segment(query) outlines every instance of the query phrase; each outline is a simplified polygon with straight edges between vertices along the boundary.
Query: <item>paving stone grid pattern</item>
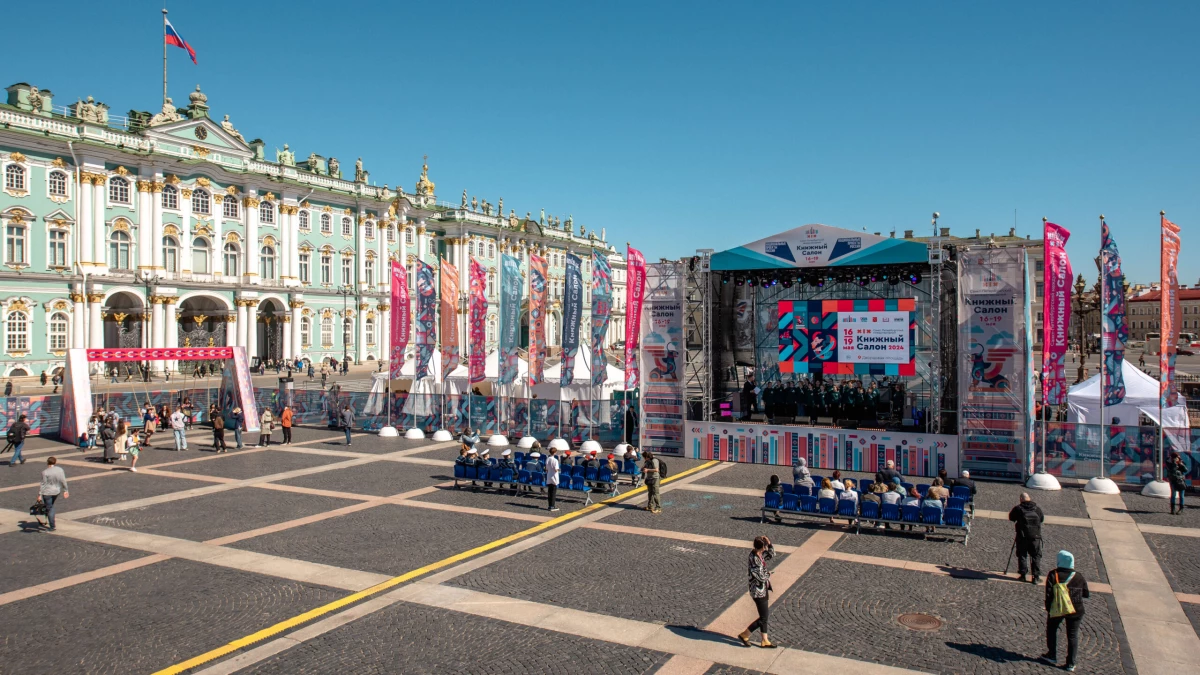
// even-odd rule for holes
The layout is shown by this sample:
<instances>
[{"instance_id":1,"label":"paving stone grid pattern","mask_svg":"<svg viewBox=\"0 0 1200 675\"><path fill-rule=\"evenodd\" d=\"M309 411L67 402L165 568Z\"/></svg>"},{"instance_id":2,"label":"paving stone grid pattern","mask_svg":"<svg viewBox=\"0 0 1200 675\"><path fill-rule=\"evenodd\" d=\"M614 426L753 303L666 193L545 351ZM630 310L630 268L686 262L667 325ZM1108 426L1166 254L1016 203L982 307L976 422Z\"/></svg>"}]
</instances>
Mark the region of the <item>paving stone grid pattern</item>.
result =
<instances>
[{"instance_id":1,"label":"paving stone grid pattern","mask_svg":"<svg viewBox=\"0 0 1200 675\"><path fill-rule=\"evenodd\" d=\"M338 429L297 428L293 445L213 454L208 429L192 431L189 451L176 454L165 436L142 456L140 473L95 461L96 455L39 438L27 465L0 469L0 623L21 628L0 636L0 672L153 673L384 580L457 555L466 559L439 572L435 582L537 610L547 618L529 624L520 612L487 616L401 600L319 633L283 632L300 636L276 652L241 663L247 651L220 658L189 672L306 673L381 672L641 673L672 672L735 674L787 670L719 635L674 648L640 646L626 637L630 626L662 626L673 632L745 617L748 542L765 533L782 549L774 567L802 559L815 531L835 532L828 556L852 554L854 562L819 556L773 598L772 639L795 653L790 662L869 674L873 663L934 673L1039 673L1053 670L1033 660L1044 650L1043 589L998 578L1013 540L1010 522L977 517L969 546L899 532L851 534L841 525L759 523L760 499L727 488L761 490L772 472L790 480L790 468L721 464L687 479L686 490L668 484L658 516L640 509L644 496L568 519L518 543L478 556L467 551L583 508L577 496L562 494L560 513L547 512L544 496L448 488L457 445L357 435L349 448ZM1200 510L1169 517L1165 502L1126 493L1125 512L1140 526L1174 592L1200 595ZM1101 588L1109 578L1080 490L1069 488L1057 493L1033 493L1048 515L1079 519L1076 525L1046 524L1045 569L1060 547L1075 552L1078 569ZM1085 672L1136 673L1114 596L1093 591L1084 624L1080 666ZM49 454L64 460L72 497L59 502L60 533L34 532L26 512ZM1004 513L1015 504L1023 487L980 482L979 508ZM936 632L914 632L896 622L903 612L928 612L945 622ZM668 457L673 475L701 466L702 462ZM1182 603L1192 627L1200 627L1200 603Z\"/></svg>"}]
</instances>

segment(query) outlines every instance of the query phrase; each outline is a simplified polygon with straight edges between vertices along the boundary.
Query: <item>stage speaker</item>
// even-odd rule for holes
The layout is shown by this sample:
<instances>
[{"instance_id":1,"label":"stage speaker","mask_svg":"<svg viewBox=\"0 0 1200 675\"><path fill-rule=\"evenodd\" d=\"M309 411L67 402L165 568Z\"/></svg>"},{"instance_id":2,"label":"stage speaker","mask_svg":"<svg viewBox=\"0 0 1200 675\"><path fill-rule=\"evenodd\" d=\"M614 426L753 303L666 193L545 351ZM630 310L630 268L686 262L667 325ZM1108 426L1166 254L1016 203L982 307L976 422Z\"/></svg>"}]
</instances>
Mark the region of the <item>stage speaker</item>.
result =
<instances>
[{"instance_id":1,"label":"stage speaker","mask_svg":"<svg viewBox=\"0 0 1200 675\"><path fill-rule=\"evenodd\" d=\"M835 420L831 417L817 417L817 424L822 425L833 425Z\"/></svg>"},{"instance_id":2,"label":"stage speaker","mask_svg":"<svg viewBox=\"0 0 1200 675\"><path fill-rule=\"evenodd\" d=\"M774 424L779 425L791 425L795 424L795 417L785 416L777 416L774 420Z\"/></svg>"}]
</instances>

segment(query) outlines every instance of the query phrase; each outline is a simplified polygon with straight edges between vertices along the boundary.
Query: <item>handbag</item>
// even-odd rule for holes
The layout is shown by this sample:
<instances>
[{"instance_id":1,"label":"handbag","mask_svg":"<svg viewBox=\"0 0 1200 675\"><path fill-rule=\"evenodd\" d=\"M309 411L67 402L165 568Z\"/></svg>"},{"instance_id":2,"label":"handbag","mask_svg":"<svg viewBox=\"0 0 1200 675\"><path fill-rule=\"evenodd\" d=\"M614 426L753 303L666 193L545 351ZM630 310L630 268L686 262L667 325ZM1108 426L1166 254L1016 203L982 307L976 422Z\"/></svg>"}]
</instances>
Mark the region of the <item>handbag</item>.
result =
<instances>
[{"instance_id":1,"label":"handbag","mask_svg":"<svg viewBox=\"0 0 1200 675\"><path fill-rule=\"evenodd\" d=\"M29 514L32 516L44 516L48 515L48 510L46 504L42 501L38 499L29 509Z\"/></svg>"}]
</instances>

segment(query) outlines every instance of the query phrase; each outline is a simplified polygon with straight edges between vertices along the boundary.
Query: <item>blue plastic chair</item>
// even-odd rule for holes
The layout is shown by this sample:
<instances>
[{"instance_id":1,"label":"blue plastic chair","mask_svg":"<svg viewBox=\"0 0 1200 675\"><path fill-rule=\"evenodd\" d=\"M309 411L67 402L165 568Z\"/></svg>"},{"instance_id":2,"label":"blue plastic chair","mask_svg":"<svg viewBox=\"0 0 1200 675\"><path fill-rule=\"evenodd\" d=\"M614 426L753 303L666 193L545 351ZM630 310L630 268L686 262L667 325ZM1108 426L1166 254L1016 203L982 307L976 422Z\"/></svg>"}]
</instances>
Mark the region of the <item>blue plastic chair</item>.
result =
<instances>
[{"instance_id":1,"label":"blue plastic chair","mask_svg":"<svg viewBox=\"0 0 1200 675\"><path fill-rule=\"evenodd\" d=\"M799 512L801 509L798 502L799 496L794 494L784 494L782 497L782 510L795 512Z\"/></svg>"},{"instance_id":2,"label":"blue plastic chair","mask_svg":"<svg viewBox=\"0 0 1200 675\"><path fill-rule=\"evenodd\" d=\"M922 495L922 498L926 494L931 486L930 484L917 484L916 486L918 493Z\"/></svg>"},{"instance_id":3,"label":"blue plastic chair","mask_svg":"<svg viewBox=\"0 0 1200 675\"><path fill-rule=\"evenodd\" d=\"M478 476L478 472L477 467L473 466L468 466L464 465L464 478L468 480L476 480Z\"/></svg>"},{"instance_id":4,"label":"blue plastic chair","mask_svg":"<svg viewBox=\"0 0 1200 675\"><path fill-rule=\"evenodd\" d=\"M886 521L900 521L901 517L900 508L898 504L882 504L880 519Z\"/></svg>"},{"instance_id":5,"label":"blue plastic chair","mask_svg":"<svg viewBox=\"0 0 1200 675\"><path fill-rule=\"evenodd\" d=\"M542 472L535 472L531 474L531 485L535 487L543 487L546 485L545 480L545 474Z\"/></svg>"},{"instance_id":6,"label":"blue plastic chair","mask_svg":"<svg viewBox=\"0 0 1200 675\"><path fill-rule=\"evenodd\" d=\"M582 476L576 475L576 476L591 482L597 481L598 469L594 467L585 468Z\"/></svg>"},{"instance_id":7,"label":"blue plastic chair","mask_svg":"<svg viewBox=\"0 0 1200 675\"><path fill-rule=\"evenodd\" d=\"M880 519L880 504L872 501L862 501L860 506L861 516L865 519Z\"/></svg>"},{"instance_id":8,"label":"blue plastic chair","mask_svg":"<svg viewBox=\"0 0 1200 675\"><path fill-rule=\"evenodd\" d=\"M965 510L966 504L966 500L958 497L952 497L947 500L946 504L946 508L951 508L961 510Z\"/></svg>"},{"instance_id":9,"label":"blue plastic chair","mask_svg":"<svg viewBox=\"0 0 1200 675\"><path fill-rule=\"evenodd\" d=\"M495 478L495 471L492 472L493 476L499 483L506 484L511 484L514 482L513 477L513 469L505 467L506 468L499 469L499 477Z\"/></svg>"},{"instance_id":10,"label":"blue plastic chair","mask_svg":"<svg viewBox=\"0 0 1200 675\"><path fill-rule=\"evenodd\" d=\"M837 512L836 504L836 500L829 498L820 498L818 501L818 506L819 512L823 514L833 515Z\"/></svg>"},{"instance_id":11,"label":"blue plastic chair","mask_svg":"<svg viewBox=\"0 0 1200 675\"><path fill-rule=\"evenodd\" d=\"M491 467L488 465L483 465L475 467L477 480L482 481L488 481L490 476L490 471Z\"/></svg>"},{"instance_id":12,"label":"blue plastic chair","mask_svg":"<svg viewBox=\"0 0 1200 675\"><path fill-rule=\"evenodd\" d=\"M497 467L499 462L498 459L494 458L489 458L489 460L488 461L491 467Z\"/></svg>"},{"instance_id":13,"label":"blue plastic chair","mask_svg":"<svg viewBox=\"0 0 1200 675\"><path fill-rule=\"evenodd\" d=\"M837 503L837 507L836 511L839 516L848 517L853 517L857 516L858 504L856 500L839 500Z\"/></svg>"},{"instance_id":14,"label":"blue plastic chair","mask_svg":"<svg viewBox=\"0 0 1200 675\"><path fill-rule=\"evenodd\" d=\"M924 524L933 525L942 525L942 516L943 510L933 506L924 506L920 508L920 522Z\"/></svg>"},{"instance_id":15,"label":"blue plastic chair","mask_svg":"<svg viewBox=\"0 0 1200 675\"><path fill-rule=\"evenodd\" d=\"M964 500L968 503L972 501L972 496L969 488L965 486L954 486L952 489L952 497L956 498L960 498Z\"/></svg>"},{"instance_id":16,"label":"blue plastic chair","mask_svg":"<svg viewBox=\"0 0 1200 675\"><path fill-rule=\"evenodd\" d=\"M859 483L859 488L860 493L869 493L873 486L874 482L871 480L865 480L865 479Z\"/></svg>"},{"instance_id":17,"label":"blue plastic chair","mask_svg":"<svg viewBox=\"0 0 1200 675\"><path fill-rule=\"evenodd\" d=\"M518 484L526 486L532 485L531 484L532 477L530 472L523 469L519 471L517 480Z\"/></svg>"},{"instance_id":18,"label":"blue plastic chair","mask_svg":"<svg viewBox=\"0 0 1200 675\"><path fill-rule=\"evenodd\" d=\"M779 493L771 491L767 491L764 496L764 509L777 509L781 508L783 495Z\"/></svg>"},{"instance_id":19,"label":"blue plastic chair","mask_svg":"<svg viewBox=\"0 0 1200 675\"><path fill-rule=\"evenodd\" d=\"M782 492L786 494L789 493L793 493L793 485L788 483L781 483Z\"/></svg>"},{"instance_id":20,"label":"blue plastic chair","mask_svg":"<svg viewBox=\"0 0 1200 675\"><path fill-rule=\"evenodd\" d=\"M902 507L901 516L902 521L906 523L919 523L921 518L921 507L913 505L906 505Z\"/></svg>"},{"instance_id":21,"label":"blue plastic chair","mask_svg":"<svg viewBox=\"0 0 1200 675\"><path fill-rule=\"evenodd\" d=\"M516 452L512 455L517 466L523 466L526 454L527 453L521 452Z\"/></svg>"},{"instance_id":22,"label":"blue plastic chair","mask_svg":"<svg viewBox=\"0 0 1200 675\"><path fill-rule=\"evenodd\" d=\"M814 513L818 512L818 501L816 497L808 496L799 496L800 510L803 512Z\"/></svg>"},{"instance_id":23,"label":"blue plastic chair","mask_svg":"<svg viewBox=\"0 0 1200 675\"><path fill-rule=\"evenodd\" d=\"M965 513L963 509L947 508L943 514L944 522L947 526L961 527L965 527Z\"/></svg>"},{"instance_id":24,"label":"blue plastic chair","mask_svg":"<svg viewBox=\"0 0 1200 675\"><path fill-rule=\"evenodd\" d=\"M811 496L811 492L809 487L805 485L794 485L793 488L794 492L799 496Z\"/></svg>"},{"instance_id":25,"label":"blue plastic chair","mask_svg":"<svg viewBox=\"0 0 1200 675\"><path fill-rule=\"evenodd\" d=\"M576 465L571 467L569 472L572 478L577 477L583 477L584 473L584 467L581 465Z\"/></svg>"},{"instance_id":26,"label":"blue plastic chair","mask_svg":"<svg viewBox=\"0 0 1200 675\"><path fill-rule=\"evenodd\" d=\"M591 488L586 485L583 478L573 477L569 488L573 491L585 493L585 504L589 504L591 500L590 496Z\"/></svg>"},{"instance_id":27,"label":"blue plastic chair","mask_svg":"<svg viewBox=\"0 0 1200 675\"><path fill-rule=\"evenodd\" d=\"M905 490L906 494L910 489L914 487L914 484L909 482L901 482L901 487Z\"/></svg>"}]
</instances>

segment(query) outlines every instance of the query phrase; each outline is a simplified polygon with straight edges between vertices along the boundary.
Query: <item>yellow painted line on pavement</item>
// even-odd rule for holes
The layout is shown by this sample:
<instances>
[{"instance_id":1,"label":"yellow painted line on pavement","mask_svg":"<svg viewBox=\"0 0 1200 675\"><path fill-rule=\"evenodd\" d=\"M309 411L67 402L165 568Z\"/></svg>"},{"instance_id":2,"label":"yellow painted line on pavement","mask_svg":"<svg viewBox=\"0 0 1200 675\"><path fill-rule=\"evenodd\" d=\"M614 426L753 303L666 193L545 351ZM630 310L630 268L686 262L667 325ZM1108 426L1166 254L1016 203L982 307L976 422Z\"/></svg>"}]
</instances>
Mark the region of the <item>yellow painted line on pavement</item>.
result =
<instances>
[{"instance_id":1,"label":"yellow painted line on pavement","mask_svg":"<svg viewBox=\"0 0 1200 675\"><path fill-rule=\"evenodd\" d=\"M224 656L362 600L403 583L407 582L440 569L477 556L613 504L623 501L646 490L644 485L620 495L614 496L524 530L392 578L379 584L318 607L202 654L155 672L153 675L176 675ZM671 483L720 463L713 460L701 465L664 479L661 484Z\"/></svg>"}]
</instances>

